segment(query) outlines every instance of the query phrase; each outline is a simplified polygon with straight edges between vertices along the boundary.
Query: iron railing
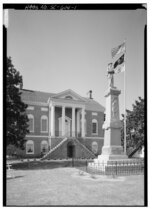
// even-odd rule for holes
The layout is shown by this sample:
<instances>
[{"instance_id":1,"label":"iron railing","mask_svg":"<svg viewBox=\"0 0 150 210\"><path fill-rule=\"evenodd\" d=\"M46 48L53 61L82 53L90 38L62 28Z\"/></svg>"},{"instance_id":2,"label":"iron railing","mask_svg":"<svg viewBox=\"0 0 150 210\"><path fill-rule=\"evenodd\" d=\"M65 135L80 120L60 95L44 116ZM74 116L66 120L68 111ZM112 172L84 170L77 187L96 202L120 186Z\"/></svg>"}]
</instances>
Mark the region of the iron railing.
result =
<instances>
[{"instance_id":1,"label":"iron railing","mask_svg":"<svg viewBox=\"0 0 150 210\"><path fill-rule=\"evenodd\" d=\"M144 159L135 159L128 161L112 161L108 164L104 163L96 163L92 160L81 160L73 159L72 162L72 167L75 167L82 171L84 171L91 174L108 175L116 175L120 176L129 175L140 174L144 174Z\"/></svg>"}]
</instances>

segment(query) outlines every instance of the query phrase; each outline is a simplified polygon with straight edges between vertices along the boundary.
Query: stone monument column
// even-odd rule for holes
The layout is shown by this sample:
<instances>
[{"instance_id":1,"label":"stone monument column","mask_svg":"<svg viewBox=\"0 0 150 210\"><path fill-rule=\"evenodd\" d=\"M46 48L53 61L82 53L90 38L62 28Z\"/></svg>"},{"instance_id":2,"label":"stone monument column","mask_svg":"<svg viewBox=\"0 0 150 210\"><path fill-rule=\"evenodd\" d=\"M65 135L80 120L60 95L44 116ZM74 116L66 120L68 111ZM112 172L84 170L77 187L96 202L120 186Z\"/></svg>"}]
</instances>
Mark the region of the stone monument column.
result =
<instances>
[{"instance_id":1,"label":"stone monument column","mask_svg":"<svg viewBox=\"0 0 150 210\"><path fill-rule=\"evenodd\" d=\"M129 158L125 155L123 151L123 147L121 145L121 132L122 124L120 120L119 111L119 96L121 92L121 91L114 87L114 80L113 76L114 72L113 70L109 70L108 73L108 88L105 95L106 99L106 117L105 121L103 125L104 133L104 145L102 148L102 154L97 157L99 158L95 161L106 162L110 160L116 160L125 159Z\"/></svg>"}]
</instances>

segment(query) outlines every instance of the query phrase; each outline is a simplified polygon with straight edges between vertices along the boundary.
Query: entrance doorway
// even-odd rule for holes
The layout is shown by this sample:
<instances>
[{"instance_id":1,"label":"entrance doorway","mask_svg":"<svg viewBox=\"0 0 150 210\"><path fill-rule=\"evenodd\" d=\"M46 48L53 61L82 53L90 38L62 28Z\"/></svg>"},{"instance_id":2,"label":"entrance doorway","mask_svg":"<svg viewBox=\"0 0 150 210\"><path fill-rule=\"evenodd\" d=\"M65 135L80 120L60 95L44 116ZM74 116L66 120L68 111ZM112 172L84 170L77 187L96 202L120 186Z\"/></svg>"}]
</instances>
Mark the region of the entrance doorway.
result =
<instances>
[{"instance_id":1,"label":"entrance doorway","mask_svg":"<svg viewBox=\"0 0 150 210\"><path fill-rule=\"evenodd\" d=\"M71 119L69 117L65 116L65 135L66 137L70 137L71 129L70 130L71 124ZM62 117L60 117L59 120L59 136L63 135L62 134Z\"/></svg>"},{"instance_id":2,"label":"entrance doorway","mask_svg":"<svg viewBox=\"0 0 150 210\"><path fill-rule=\"evenodd\" d=\"M65 120L65 135L68 137L70 137L70 120L66 119Z\"/></svg>"},{"instance_id":3,"label":"entrance doorway","mask_svg":"<svg viewBox=\"0 0 150 210\"><path fill-rule=\"evenodd\" d=\"M67 145L67 157L70 158L74 158L75 156L75 145L71 142L70 141Z\"/></svg>"}]
</instances>

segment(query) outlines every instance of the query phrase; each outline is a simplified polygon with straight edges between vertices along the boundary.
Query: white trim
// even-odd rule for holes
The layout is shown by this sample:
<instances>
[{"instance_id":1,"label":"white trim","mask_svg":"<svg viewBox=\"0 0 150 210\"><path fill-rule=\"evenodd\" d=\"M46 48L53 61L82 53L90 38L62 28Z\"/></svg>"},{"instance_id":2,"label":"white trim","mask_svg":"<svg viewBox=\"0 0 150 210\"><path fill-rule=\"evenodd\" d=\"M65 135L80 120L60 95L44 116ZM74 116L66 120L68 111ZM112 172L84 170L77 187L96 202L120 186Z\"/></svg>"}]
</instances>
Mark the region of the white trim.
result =
<instances>
[{"instance_id":1,"label":"white trim","mask_svg":"<svg viewBox=\"0 0 150 210\"><path fill-rule=\"evenodd\" d=\"M55 134L55 107L53 104L51 107L51 116L50 125L51 127L50 132L51 136L53 136L54 138Z\"/></svg>"},{"instance_id":2,"label":"white trim","mask_svg":"<svg viewBox=\"0 0 150 210\"><path fill-rule=\"evenodd\" d=\"M52 98L59 97L63 97L64 96L65 98L66 95L70 95L74 98L79 99L83 101L85 101L85 99L81 96L70 89L63 91L52 96Z\"/></svg>"},{"instance_id":3,"label":"white trim","mask_svg":"<svg viewBox=\"0 0 150 210\"><path fill-rule=\"evenodd\" d=\"M90 140L95 139L104 140L104 137L96 137L90 136L92 137L84 137L84 139L92 139Z\"/></svg>"},{"instance_id":4,"label":"white trim","mask_svg":"<svg viewBox=\"0 0 150 210\"><path fill-rule=\"evenodd\" d=\"M43 111L47 112L48 110L48 108L46 107L41 107L41 111Z\"/></svg>"},{"instance_id":5,"label":"white trim","mask_svg":"<svg viewBox=\"0 0 150 210\"><path fill-rule=\"evenodd\" d=\"M77 135L80 133L81 129L81 123L80 118L81 110L77 110Z\"/></svg>"},{"instance_id":6,"label":"white trim","mask_svg":"<svg viewBox=\"0 0 150 210\"><path fill-rule=\"evenodd\" d=\"M48 138L50 136L46 135L48 136L40 135L26 135L27 138L33 138L31 137L36 138Z\"/></svg>"},{"instance_id":7,"label":"white trim","mask_svg":"<svg viewBox=\"0 0 150 210\"><path fill-rule=\"evenodd\" d=\"M69 100L78 100L70 94L68 94L66 95L63 97L63 96L59 98L61 98ZM68 97L70 98L67 98Z\"/></svg>"},{"instance_id":8,"label":"white trim","mask_svg":"<svg viewBox=\"0 0 150 210\"><path fill-rule=\"evenodd\" d=\"M34 110L34 106L29 106L28 105L27 110Z\"/></svg>"},{"instance_id":9,"label":"white trim","mask_svg":"<svg viewBox=\"0 0 150 210\"><path fill-rule=\"evenodd\" d=\"M31 101L21 100L26 104L33 105L44 106L48 107L48 103L46 102L35 102Z\"/></svg>"},{"instance_id":10,"label":"white trim","mask_svg":"<svg viewBox=\"0 0 150 210\"><path fill-rule=\"evenodd\" d=\"M72 111L72 130L71 128L72 137L75 137L75 108L73 106Z\"/></svg>"},{"instance_id":11,"label":"white trim","mask_svg":"<svg viewBox=\"0 0 150 210\"><path fill-rule=\"evenodd\" d=\"M75 101L70 102L72 101L66 100L65 102L63 101L64 102L58 101L56 100L58 99L54 99L54 97L52 101L51 99L50 106L59 106L60 107L65 106L65 108L75 108L80 109L84 108L85 110L85 104L76 103ZM69 101L70 103L67 102Z\"/></svg>"},{"instance_id":12,"label":"white trim","mask_svg":"<svg viewBox=\"0 0 150 210\"><path fill-rule=\"evenodd\" d=\"M34 154L34 141L32 140L27 140L26 145L26 154ZM27 152L27 145L28 143L33 145L33 152Z\"/></svg>"},{"instance_id":13,"label":"white trim","mask_svg":"<svg viewBox=\"0 0 150 210\"><path fill-rule=\"evenodd\" d=\"M42 115L41 118L40 122L41 126L41 133L47 133L48 131L48 119L47 115ZM46 131L43 131L42 128L42 120L46 120Z\"/></svg>"},{"instance_id":14,"label":"white trim","mask_svg":"<svg viewBox=\"0 0 150 210\"><path fill-rule=\"evenodd\" d=\"M65 118L66 120L65 116L66 118L65 112L65 108L66 107L62 106L62 116L63 117L59 118L59 127L58 131L59 129L59 133L60 131L59 136L61 132L62 137L63 136L65 135Z\"/></svg>"},{"instance_id":15,"label":"white trim","mask_svg":"<svg viewBox=\"0 0 150 210\"><path fill-rule=\"evenodd\" d=\"M29 120L32 119L33 119L33 130L29 130L30 133L34 133L34 115L33 114L29 114L27 115Z\"/></svg>"},{"instance_id":16,"label":"white trim","mask_svg":"<svg viewBox=\"0 0 150 210\"><path fill-rule=\"evenodd\" d=\"M26 135L27 138L47 138L50 136L38 135ZM88 139L99 139L103 140L104 138L105 137L100 137L96 136L98 137L92 136L88 137L86 136L83 138ZM55 136L57 137L53 137L56 138L62 138L59 136ZM83 137L78 137L81 138Z\"/></svg>"},{"instance_id":17,"label":"white trim","mask_svg":"<svg viewBox=\"0 0 150 210\"><path fill-rule=\"evenodd\" d=\"M85 137L85 109L83 108L81 112L81 136L84 137Z\"/></svg>"},{"instance_id":18,"label":"white trim","mask_svg":"<svg viewBox=\"0 0 150 210\"><path fill-rule=\"evenodd\" d=\"M84 125L85 129L84 127L85 133L85 137L87 134L87 121L88 120L84 119Z\"/></svg>"},{"instance_id":19,"label":"white trim","mask_svg":"<svg viewBox=\"0 0 150 210\"><path fill-rule=\"evenodd\" d=\"M97 116L99 114L96 112L92 112L93 117L94 116Z\"/></svg>"}]
</instances>

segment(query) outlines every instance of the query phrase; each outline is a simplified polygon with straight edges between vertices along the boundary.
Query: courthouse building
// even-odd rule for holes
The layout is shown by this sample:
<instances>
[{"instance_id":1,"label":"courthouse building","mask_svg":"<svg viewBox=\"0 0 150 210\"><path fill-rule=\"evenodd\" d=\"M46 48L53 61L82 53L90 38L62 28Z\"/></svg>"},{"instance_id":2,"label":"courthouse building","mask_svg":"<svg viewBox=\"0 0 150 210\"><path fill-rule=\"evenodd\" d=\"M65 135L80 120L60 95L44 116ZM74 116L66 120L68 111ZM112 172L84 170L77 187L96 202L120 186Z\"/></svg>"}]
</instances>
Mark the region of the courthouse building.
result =
<instances>
[{"instance_id":1,"label":"courthouse building","mask_svg":"<svg viewBox=\"0 0 150 210\"><path fill-rule=\"evenodd\" d=\"M88 98L83 97L71 90L70 89L56 94L22 89L22 101L28 105L27 109L27 113L29 120L29 129L30 133L26 137L26 144L24 154L27 157L43 157L43 159L56 159L73 158L71 157L80 158L93 158L101 153L102 145L103 147L104 133L102 127L104 120L104 107L94 100L92 98L91 91L90 93L90 97Z\"/></svg>"}]
</instances>

